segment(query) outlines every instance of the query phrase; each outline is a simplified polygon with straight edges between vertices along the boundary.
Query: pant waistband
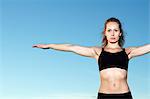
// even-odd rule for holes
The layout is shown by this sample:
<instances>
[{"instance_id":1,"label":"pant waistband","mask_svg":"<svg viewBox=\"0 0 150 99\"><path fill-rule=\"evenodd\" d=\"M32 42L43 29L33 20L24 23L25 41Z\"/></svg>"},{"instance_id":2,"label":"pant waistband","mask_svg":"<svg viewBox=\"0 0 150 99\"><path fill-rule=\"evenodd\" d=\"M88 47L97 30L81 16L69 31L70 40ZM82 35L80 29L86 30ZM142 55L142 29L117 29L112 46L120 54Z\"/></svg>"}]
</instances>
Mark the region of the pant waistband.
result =
<instances>
[{"instance_id":1,"label":"pant waistband","mask_svg":"<svg viewBox=\"0 0 150 99\"><path fill-rule=\"evenodd\" d=\"M111 95L109 96L118 95L127 95L131 94L131 91L127 91L129 92L121 93L114 93L108 94L110 93L104 93L98 92L99 95L108 95L106 96Z\"/></svg>"}]
</instances>

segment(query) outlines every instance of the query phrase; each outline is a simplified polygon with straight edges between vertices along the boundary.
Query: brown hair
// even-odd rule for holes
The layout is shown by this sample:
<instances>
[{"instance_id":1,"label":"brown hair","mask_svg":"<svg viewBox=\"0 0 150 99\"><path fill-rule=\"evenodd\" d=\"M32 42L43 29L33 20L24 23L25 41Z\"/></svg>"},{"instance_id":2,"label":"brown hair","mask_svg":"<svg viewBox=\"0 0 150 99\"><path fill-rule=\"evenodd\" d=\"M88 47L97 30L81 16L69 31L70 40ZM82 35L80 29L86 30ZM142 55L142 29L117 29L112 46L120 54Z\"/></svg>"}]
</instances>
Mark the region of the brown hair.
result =
<instances>
[{"instance_id":1,"label":"brown hair","mask_svg":"<svg viewBox=\"0 0 150 99\"><path fill-rule=\"evenodd\" d=\"M122 46L124 45L125 41L124 36L124 32L122 28L121 21L120 23L119 19L112 17L108 19L107 19L104 25L104 29L102 33L103 36L102 41L102 45L103 47L107 45L108 42L106 36L104 35L106 28L107 23L110 22L114 22L118 23L121 34L122 33L119 39L119 46L123 47Z\"/></svg>"}]
</instances>

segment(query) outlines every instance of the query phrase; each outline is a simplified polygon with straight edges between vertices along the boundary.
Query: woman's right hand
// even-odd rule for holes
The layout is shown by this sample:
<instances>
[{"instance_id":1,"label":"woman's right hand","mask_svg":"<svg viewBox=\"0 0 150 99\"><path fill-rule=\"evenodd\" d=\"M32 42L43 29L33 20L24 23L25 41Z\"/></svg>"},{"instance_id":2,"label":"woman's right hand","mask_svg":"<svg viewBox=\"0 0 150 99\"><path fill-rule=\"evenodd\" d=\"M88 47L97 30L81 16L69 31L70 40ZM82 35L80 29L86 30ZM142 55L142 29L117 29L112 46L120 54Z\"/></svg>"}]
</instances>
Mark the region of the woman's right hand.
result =
<instances>
[{"instance_id":1,"label":"woman's right hand","mask_svg":"<svg viewBox=\"0 0 150 99\"><path fill-rule=\"evenodd\" d=\"M46 44L38 44L31 46L34 48L40 48L45 49L49 49L49 46Z\"/></svg>"}]
</instances>

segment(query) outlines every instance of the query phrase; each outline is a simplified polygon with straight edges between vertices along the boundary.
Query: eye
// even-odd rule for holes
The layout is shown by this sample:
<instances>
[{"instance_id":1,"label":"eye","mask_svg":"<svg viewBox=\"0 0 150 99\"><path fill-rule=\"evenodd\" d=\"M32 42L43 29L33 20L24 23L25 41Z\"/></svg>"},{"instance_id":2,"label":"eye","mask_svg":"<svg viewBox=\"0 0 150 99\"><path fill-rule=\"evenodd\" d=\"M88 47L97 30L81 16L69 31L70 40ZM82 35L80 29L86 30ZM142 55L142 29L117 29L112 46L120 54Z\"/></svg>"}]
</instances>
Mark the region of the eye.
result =
<instances>
[{"instance_id":1,"label":"eye","mask_svg":"<svg viewBox=\"0 0 150 99\"><path fill-rule=\"evenodd\" d=\"M111 29L107 30L109 32L112 30L109 30Z\"/></svg>"},{"instance_id":2,"label":"eye","mask_svg":"<svg viewBox=\"0 0 150 99\"><path fill-rule=\"evenodd\" d=\"M118 30L115 30L115 32L118 32Z\"/></svg>"}]
</instances>

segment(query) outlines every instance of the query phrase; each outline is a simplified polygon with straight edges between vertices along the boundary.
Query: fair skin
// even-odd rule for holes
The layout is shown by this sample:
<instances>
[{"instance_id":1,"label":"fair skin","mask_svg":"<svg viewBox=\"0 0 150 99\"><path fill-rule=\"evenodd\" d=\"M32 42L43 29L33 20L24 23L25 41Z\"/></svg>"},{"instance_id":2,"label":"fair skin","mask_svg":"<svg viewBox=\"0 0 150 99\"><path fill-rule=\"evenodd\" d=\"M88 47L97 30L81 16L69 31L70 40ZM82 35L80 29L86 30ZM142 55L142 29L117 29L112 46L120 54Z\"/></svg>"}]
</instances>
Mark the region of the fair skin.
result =
<instances>
[{"instance_id":1,"label":"fair skin","mask_svg":"<svg viewBox=\"0 0 150 99\"><path fill-rule=\"evenodd\" d=\"M127 71L123 69L117 68L108 68L101 71L100 72L100 78L101 84L99 90L99 92L104 93L111 93L109 94L116 93L124 93L129 91L130 90L127 83ZM102 47L95 46L89 47L82 46L70 44L37 44L32 46L35 48L39 48L46 49L48 48L56 50L64 51L68 52L72 52L82 56L89 57L96 59L97 62L99 57L99 56L102 50ZM108 43L105 47L104 50L112 53L118 52L122 50L118 43L119 37L120 36L121 36L120 30L118 24L115 22L109 22L108 24L107 22L106 29L104 35L106 36ZM125 48L125 52L127 53L129 59L133 58L134 57L140 56L150 52L150 44L146 44L146 45L135 47L131 47Z\"/></svg>"}]
</instances>

